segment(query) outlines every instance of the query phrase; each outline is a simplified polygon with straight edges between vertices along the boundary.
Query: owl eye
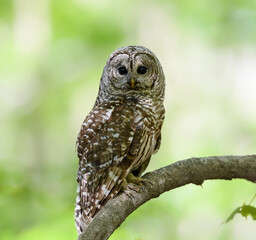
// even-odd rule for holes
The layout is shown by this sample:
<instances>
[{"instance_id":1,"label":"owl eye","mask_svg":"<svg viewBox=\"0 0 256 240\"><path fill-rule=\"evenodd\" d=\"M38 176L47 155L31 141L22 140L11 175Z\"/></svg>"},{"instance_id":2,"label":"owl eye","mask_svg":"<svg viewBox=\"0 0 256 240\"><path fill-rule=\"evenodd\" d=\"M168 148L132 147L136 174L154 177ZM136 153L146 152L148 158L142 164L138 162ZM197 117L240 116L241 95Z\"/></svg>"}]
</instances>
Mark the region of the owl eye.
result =
<instances>
[{"instance_id":1,"label":"owl eye","mask_svg":"<svg viewBox=\"0 0 256 240\"><path fill-rule=\"evenodd\" d=\"M137 72L138 74L142 74L142 75L146 73L147 72L147 68L143 66L139 66L141 67L138 67Z\"/></svg>"},{"instance_id":2,"label":"owl eye","mask_svg":"<svg viewBox=\"0 0 256 240\"><path fill-rule=\"evenodd\" d=\"M128 71L127 70L124 66L120 67L118 69L119 74L122 75L126 75Z\"/></svg>"}]
</instances>

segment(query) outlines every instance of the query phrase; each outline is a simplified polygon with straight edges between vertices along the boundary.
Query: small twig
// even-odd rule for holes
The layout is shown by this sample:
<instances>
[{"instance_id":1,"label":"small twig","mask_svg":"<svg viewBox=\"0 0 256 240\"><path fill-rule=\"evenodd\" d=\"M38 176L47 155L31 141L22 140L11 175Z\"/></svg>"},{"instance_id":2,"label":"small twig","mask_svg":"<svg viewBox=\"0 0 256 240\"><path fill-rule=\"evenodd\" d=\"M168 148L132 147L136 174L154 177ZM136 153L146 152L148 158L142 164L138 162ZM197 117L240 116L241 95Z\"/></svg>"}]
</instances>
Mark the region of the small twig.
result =
<instances>
[{"instance_id":1,"label":"small twig","mask_svg":"<svg viewBox=\"0 0 256 240\"><path fill-rule=\"evenodd\" d=\"M252 205L251 204L256 197L256 193L254 196L255 197L253 197L248 205Z\"/></svg>"}]
</instances>

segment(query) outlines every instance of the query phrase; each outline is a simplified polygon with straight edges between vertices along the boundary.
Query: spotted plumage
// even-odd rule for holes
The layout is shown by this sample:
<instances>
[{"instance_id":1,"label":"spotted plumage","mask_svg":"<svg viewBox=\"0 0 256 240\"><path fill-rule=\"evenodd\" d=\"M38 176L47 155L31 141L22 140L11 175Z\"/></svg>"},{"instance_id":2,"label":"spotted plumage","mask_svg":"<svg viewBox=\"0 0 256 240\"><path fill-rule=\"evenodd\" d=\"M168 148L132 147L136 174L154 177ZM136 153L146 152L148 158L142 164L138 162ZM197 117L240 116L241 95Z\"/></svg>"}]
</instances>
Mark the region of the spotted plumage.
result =
<instances>
[{"instance_id":1,"label":"spotted plumage","mask_svg":"<svg viewBox=\"0 0 256 240\"><path fill-rule=\"evenodd\" d=\"M77 139L77 152L79 160L79 167L77 175L77 179L78 185L75 212L75 219L78 235L82 232L98 211L124 187L129 183L131 174L138 179L146 168L152 155L159 149L161 140L161 129L164 118L164 109L163 104L165 84L164 79L164 75L160 63L154 54L146 48L137 46L129 46L117 50L112 53L106 64L101 78L99 92L95 104L93 108L86 118L83 123Z\"/></svg>"}]
</instances>

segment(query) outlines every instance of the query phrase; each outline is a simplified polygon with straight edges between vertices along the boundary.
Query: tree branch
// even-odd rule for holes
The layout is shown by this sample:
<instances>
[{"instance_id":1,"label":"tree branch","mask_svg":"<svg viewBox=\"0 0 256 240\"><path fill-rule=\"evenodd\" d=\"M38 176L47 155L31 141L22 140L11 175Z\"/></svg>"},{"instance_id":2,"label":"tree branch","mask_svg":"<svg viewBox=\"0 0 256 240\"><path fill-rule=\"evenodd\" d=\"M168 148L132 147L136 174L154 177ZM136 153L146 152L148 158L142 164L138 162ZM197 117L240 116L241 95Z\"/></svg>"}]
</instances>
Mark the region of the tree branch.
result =
<instances>
[{"instance_id":1,"label":"tree branch","mask_svg":"<svg viewBox=\"0 0 256 240\"><path fill-rule=\"evenodd\" d=\"M128 216L141 205L153 198L155 198L167 191L192 183L200 185L206 180L213 179L222 179L229 180L237 178L245 179L256 183L256 155L249 155L247 156L220 156L212 157L192 158L185 160L179 161L170 165L157 170L147 173L142 177L150 181L138 192L133 192L134 198L130 198L124 193L120 194L106 204L94 218L83 233L79 236L78 240L107 240L116 228L117 229L124 220Z\"/></svg>"}]
</instances>

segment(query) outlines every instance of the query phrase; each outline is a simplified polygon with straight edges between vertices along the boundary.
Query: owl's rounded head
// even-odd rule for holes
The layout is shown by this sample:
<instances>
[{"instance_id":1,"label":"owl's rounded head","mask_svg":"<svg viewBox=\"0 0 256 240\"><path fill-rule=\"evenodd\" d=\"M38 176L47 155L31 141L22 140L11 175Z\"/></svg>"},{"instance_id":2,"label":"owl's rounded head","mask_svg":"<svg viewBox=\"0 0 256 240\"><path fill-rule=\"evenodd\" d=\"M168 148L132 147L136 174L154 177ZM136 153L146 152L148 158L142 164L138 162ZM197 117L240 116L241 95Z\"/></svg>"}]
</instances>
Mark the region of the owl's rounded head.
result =
<instances>
[{"instance_id":1,"label":"owl's rounded head","mask_svg":"<svg viewBox=\"0 0 256 240\"><path fill-rule=\"evenodd\" d=\"M129 46L127 47L123 47L118 49L111 54L105 66L101 79L99 96L102 95L101 97L118 96L147 96L152 97L163 98L164 94L164 86L165 88L164 76L161 65L159 61L155 55L151 51L144 47L140 46Z\"/></svg>"}]
</instances>

